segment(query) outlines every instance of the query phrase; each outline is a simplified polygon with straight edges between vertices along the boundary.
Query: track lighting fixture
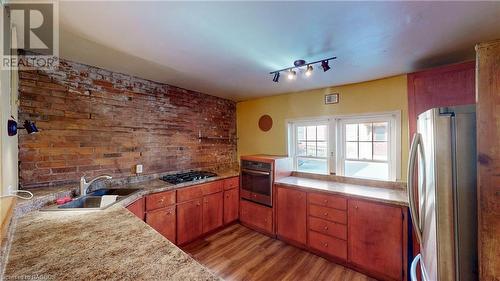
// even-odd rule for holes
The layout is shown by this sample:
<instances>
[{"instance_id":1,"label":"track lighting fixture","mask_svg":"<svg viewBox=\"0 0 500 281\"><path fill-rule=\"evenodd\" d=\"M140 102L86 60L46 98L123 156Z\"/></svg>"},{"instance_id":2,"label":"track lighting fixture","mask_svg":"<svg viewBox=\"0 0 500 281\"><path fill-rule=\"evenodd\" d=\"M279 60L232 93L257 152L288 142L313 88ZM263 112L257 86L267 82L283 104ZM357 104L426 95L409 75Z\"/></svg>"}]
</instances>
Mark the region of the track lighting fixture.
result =
<instances>
[{"instance_id":1,"label":"track lighting fixture","mask_svg":"<svg viewBox=\"0 0 500 281\"><path fill-rule=\"evenodd\" d=\"M323 69L324 72L328 71L330 68L328 61L329 60L323 60L321 63L321 65Z\"/></svg>"},{"instance_id":2,"label":"track lighting fixture","mask_svg":"<svg viewBox=\"0 0 500 281\"><path fill-rule=\"evenodd\" d=\"M297 73L295 69L299 69L299 71L302 67L306 66L305 72L304 73L306 77L310 77L312 75L313 67L312 65L317 63L321 63L321 66L324 72L328 71L330 69L329 62L331 60L333 60L337 58L335 57L330 57L332 58L328 58L308 63L304 60L296 60L293 67L286 68L270 72L270 74L274 74L273 81L274 82L279 82L280 73L286 71L287 73L287 77L290 81L291 80L295 79L297 75L296 76Z\"/></svg>"},{"instance_id":3,"label":"track lighting fixture","mask_svg":"<svg viewBox=\"0 0 500 281\"><path fill-rule=\"evenodd\" d=\"M312 75L313 67L310 65L308 65L305 72L305 75L308 77Z\"/></svg>"},{"instance_id":4,"label":"track lighting fixture","mask_svg":"<svg viewBox=\"0 0 500 281\"><path fill-rule=\"evenodd\" d=\"M32 122L27 120L24 123L22 127L18 126L17 122L13 120L8 120L8 134L9 136L13 136L17 134L18 129L26 129L28 133L29 134L33 134L39 132L37 127L36 127L35 123Z\"/></svg>"},{"instance_id":5,"label":"track lighting fixture","mask_svg":"<svg viewBox=\"0 0 500 281\"><path fill-rule=\"evenodd\" d=\"M277 82L275 83L279 82L280 73L278 72L276 73L275 74L273 80L273 82Z\"/></svg>"}]
</instances>

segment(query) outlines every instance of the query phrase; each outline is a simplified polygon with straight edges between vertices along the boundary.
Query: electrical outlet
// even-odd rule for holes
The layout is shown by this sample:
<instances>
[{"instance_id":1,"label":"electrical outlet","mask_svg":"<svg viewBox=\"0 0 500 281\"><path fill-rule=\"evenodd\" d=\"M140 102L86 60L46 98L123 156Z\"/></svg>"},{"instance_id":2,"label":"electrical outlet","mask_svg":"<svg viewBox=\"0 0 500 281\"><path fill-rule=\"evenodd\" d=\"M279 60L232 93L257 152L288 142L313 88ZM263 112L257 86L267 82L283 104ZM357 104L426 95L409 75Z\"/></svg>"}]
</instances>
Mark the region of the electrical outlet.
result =
<instances>
[{"instance_id":1,"label":"electrical outlet","mask_svg":"<svg viewBox=\"0 0 500 281\"><path fill-rule=\"evenodd\" d=\"M137 164L136 167L136 174L141 174L143 171L143 165L139 164Z\"/></svg>"}]
</instances>

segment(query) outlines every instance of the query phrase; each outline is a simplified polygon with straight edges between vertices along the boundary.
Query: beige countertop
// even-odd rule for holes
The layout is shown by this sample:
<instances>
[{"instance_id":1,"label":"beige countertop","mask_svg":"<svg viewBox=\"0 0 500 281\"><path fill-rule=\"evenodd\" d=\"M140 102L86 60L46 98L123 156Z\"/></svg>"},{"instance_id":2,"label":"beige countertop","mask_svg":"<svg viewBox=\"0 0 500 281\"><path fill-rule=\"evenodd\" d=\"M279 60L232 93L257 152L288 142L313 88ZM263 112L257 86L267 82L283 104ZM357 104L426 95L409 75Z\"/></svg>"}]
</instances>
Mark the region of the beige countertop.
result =
<instances>
[{"instance_id":1,"label":"beige countertop","mask_svg":"<svg viewBox=\"0 0 500 281\"><path fill-rule=\"evenodd\" d=\"M206 182L237 176L238 172L226 172L216 177L200 181L175 185L167 183L158 179L140 183L124 184L114 187L127 188L143 188L142 191L102 211L68 211L48 212L34 211L30 208L38 208L42 202L49 202L73 192L73 186L55 187L35 190L34 205L27 201L18 204L22 211L18 211L4 277L7 281L11 279L70 280L220 280L218 278L184 252L123 207L147 194L176 189Z\"/></svg>"},{"instance_id":2,"label":"beige countertop","mask_svg":"<svg viewBox=\"0 0 500 281\"><path fill-rule=\"evenodd\" d=\"M404 206L408 206L407 192L403 189L397 189L383 188L351 184L325 180L317 179L313 179L302 177L290 176L275 181L276 184L307 189L313 189L319 191L323 191L346 196L372 200L380 202L394 204Z\"/></svg>"}]
</instances>

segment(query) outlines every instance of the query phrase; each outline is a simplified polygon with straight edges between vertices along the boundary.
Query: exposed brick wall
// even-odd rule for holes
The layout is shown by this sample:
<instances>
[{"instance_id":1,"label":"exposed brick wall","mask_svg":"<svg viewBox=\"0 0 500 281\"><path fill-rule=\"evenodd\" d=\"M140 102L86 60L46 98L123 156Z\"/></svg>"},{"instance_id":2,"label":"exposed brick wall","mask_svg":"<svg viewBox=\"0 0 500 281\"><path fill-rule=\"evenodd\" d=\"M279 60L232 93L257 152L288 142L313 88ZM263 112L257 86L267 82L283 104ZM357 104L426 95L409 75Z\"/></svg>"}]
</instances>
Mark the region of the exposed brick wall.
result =
<instances>
[{"instance_id":1,"label":"exposed brick wall","mask_svg":"<svg viewBox=\"0 0 500 281\"><path fill-rule=\"evenodd\" d=\"M198 140L199 130L205 136L236 137L235 103L224 99L73 62L62 60L57 71L19 71L19 86L20 98L19 121L34 120L41 132L31 136L20 130L19 138L20 184L23 188L58 184L77 181L84 174L90 177L106 173L118 178L133 176L134 164L144 164L144 174L152 174L193 169L228 169L236 164L236 142L232 140Z\"/></svg>"}]
</instances>

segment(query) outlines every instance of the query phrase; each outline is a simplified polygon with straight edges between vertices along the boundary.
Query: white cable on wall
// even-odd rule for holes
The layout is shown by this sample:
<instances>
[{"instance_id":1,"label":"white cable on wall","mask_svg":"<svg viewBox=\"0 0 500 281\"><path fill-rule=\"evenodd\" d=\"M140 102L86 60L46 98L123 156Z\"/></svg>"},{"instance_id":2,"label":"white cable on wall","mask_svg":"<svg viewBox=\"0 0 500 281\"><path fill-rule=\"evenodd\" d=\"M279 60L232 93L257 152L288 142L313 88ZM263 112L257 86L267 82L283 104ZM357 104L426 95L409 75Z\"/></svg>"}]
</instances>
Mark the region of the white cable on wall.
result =
<instances>
[{"instance_id":1,"label":"white cable on wall","mask_svg":"<svg viewBox=\"0 0 500 281\"><path fill-rule=\"evenodd\" d=\"M30 191L22 190L18 190L14 191L10 191L12 192L8 195L0 196L0 198L12 197L16 197L24 200L28 200L32 199L34 195ZM16 193L26 193L29 195L25 196L21 196Z\"/></svg>"}]
</instances>

